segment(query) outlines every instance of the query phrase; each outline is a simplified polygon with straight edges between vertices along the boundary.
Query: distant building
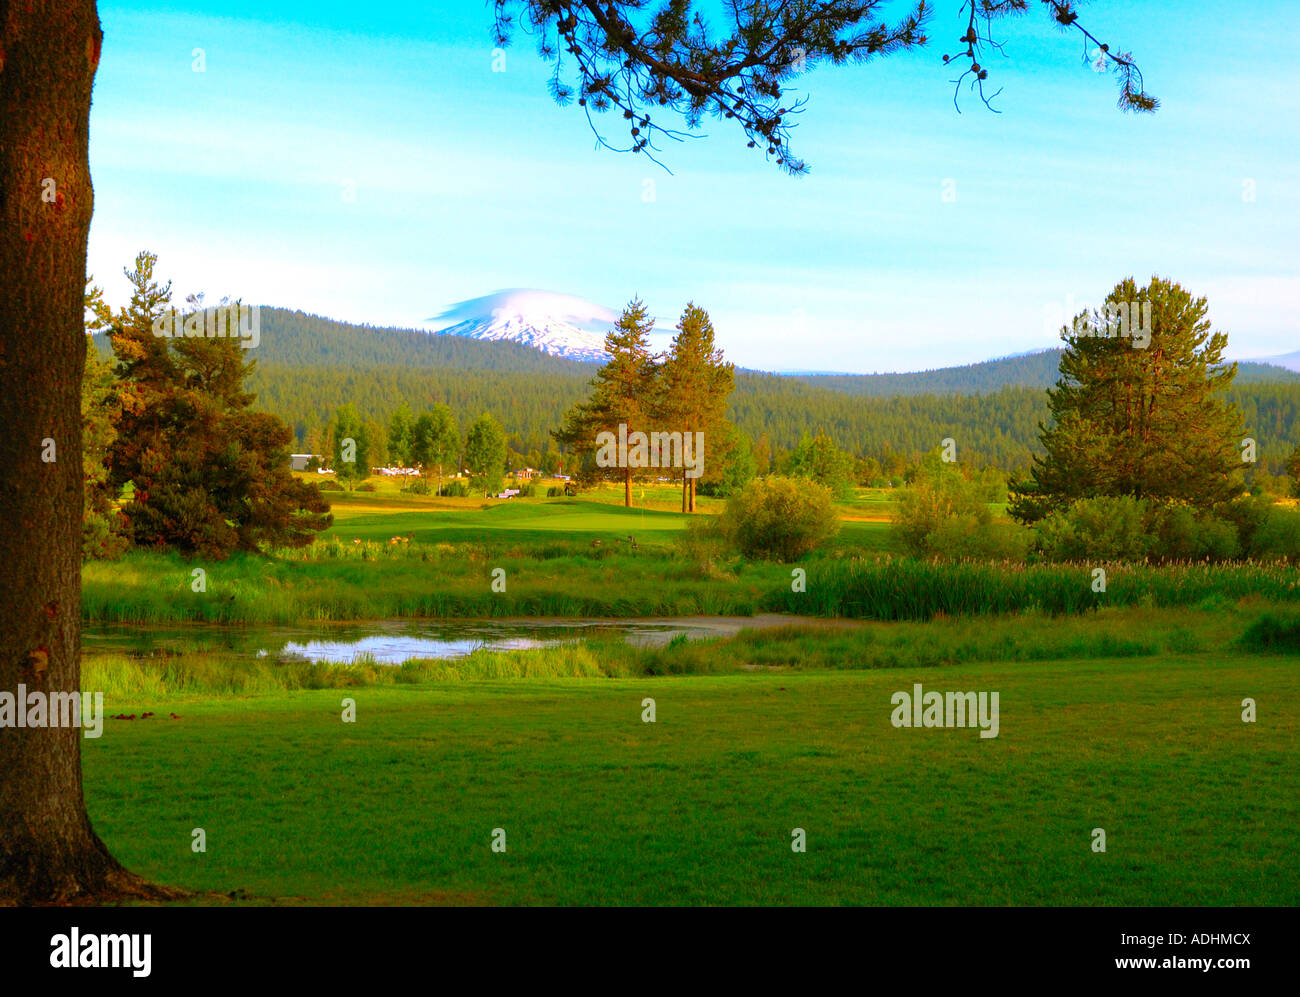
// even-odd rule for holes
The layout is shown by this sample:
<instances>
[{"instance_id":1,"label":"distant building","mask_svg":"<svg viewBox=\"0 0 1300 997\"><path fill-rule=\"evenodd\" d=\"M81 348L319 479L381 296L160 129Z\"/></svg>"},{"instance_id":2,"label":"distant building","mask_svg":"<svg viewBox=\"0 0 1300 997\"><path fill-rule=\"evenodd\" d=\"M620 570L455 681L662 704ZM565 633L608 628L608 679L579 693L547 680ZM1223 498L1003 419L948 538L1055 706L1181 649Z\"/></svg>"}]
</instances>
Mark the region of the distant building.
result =
<instances>
[{"instance_id":1,"label":"distant building","mask_svg":"<svg viewBox=\"0 0 1300 997\"><path fill-rule=\"evenodd\" d=\"M296 471L303 471L307 470L307 466L313 458L320 460L320 455L310 454L290 454L291 470Z\"/></svg>"}]
</instances>

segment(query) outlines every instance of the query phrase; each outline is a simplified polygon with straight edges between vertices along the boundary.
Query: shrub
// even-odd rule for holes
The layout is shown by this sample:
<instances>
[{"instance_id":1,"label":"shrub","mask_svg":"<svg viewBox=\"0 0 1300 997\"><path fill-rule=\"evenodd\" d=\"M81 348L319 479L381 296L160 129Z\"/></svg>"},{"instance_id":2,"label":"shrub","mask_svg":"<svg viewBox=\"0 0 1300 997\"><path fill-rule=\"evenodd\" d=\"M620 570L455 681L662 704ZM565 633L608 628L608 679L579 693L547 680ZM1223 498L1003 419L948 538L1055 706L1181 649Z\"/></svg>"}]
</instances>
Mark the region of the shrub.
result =
<instances>
[{"instance_id":1,"label":"shrub","mask_svg":"<svg viewBox=\"0 0 1300 997\"><path fill-rule=\"evenodd\" d=\"M520 486L519 491L519 497L535 497L537 493L536 485L532 483L527 483Z\"/></svg>"},{"instance_id":2,"label":"shrub","mask_svg":"<svg viewBox=\"0 0 1300 997\"><path fill-rule=\"evenodd\" d=\"M829 489L814 482L780 477L769 477L753 481L729 500L719 519L718 528L731 546L748 558L785 561L796 560L836 535L840 526L832 508L832 494Z\"/></svg>"},{"instance_id":3,"label":"shrub","mask_svg":"<svg viewBox=\"0 0 1300 997\"><path fill-rule=\"evenodd\" d=\"M1294 563L1300 562L1300 510L1291 510L1276 506L1269 510L1263 523L1254 533L1251 551L1253 556L1265 558L1285 558Z\"/></svg>"},{"instance_id":4,"label":"shrub","mask_svg":"<svg viewBox=\"0 0 1300 997\"><path fill-rule=\"evenodd\" d=\"M932 455L926 458L913 483L902 495L893 528L904 549L911 554L922 557L938 556L949 559L1023 558L1028 546L1028 532L1014 524L996 521L987 503L987 494L996 488L996 481L971 482L956 468Z\"/></svg>"},{"instance_id":5,"label":"shrub","mask_svg":"<svg viewBox=\"0 0 1300 997\"><path fill-rule=\"evenodd\" d=\"M1260 618L1245 631L1240 642L1247 649L1259 652L1300 653L1300 616L1279 617L1272 614L1266 614Z\"/></svg>"},{"instance_id":6,"label":"shrub","mask_svg":"<svg viewBox=\"0 0 1300 997\"><path fill-rule=\"evenodd\" d=\"M467 497L469 494L469 487L467 483L463 481L450 481L442 485L438 493L442 497Z\"/></svg>"},{"instance_id":7,"label":"shrub","mask_svg":"<svg viewBox=\"0 0 1300 997\"><path fill-rule=\"evenodd\" d=\"M1076 500L1067 509L1047 515L1037 526L1036 547L1051 560L1064 561L1099 560L1136 561L1146 559L1153 546L1153 538L1147 533L1146 523L1151 511L1148 503L1130 496L1102 496Z\"/></svg>"},{"instance_id":8,"label":"shrub","mask_svg":"<svg viewBox=\"0 0 1300 997\"><path fill-rule=\"evenodd\" d=\"M1255 537L1268 518L1274 504L1272 498L1266 495L1242 496L1218 510L1219 516L1233 524L1237 534L1239 550L1253 556L1256 552Z\"/></svg>"},{"instance_id":9,"label":"shrub","mask_svg":"<svg viewBox=\"0 0 1300 997\"><path fill-rule=\"evenodd\" d=\"M358 485L355 490L363 492L374 492L377 490L375 484L368 482L364 482Z\"/></svg>"},{"instance_id":10,"label":"shrub","mask_svg":"<svg viewBox=\"0 0 1300 997\"><path fill-rule=\"evenodd\" d=\"M428 495L430 492L430 487L427 482L418 479L413 481L401 490L406 493L418 495Z\"/></svg>"},{"instance_id":11,"label":"shrub","mask_svg":"<svg viewBox=\"0 0 1300 997\"><path fill-rule=\"evenodd\" d=\"M547 492L547 498L562 497L565 493L563 488L559 486L549 486Z\"/></svg>"},{"instance_id":12,"label":"shrub","mask_svg":"<svg viewBox=\"0 0 1300 997\"><path fill-rule=\"evenodd\" d=\"M996 520L989 513L987 516L973 515L954 516L946 520L926 538L932 554L955 560L1024 560L1032 539L1032 532L1025 527L1012 522Z\"/></svg>"},{"instance_id":13,"label":"shrub","mask_svg":"<svg viewBox=\"0 0 1300 997\"><path fill-rule=\"evenodd\" d=\"M1100 560L1137 561L1147 559L1161 561L1228 560L1243 556L1290 557L1300 553L1300 526L1289 526L1281 509L1275 521L1273 501L1265 496L1245 496L1209 511L1178 503L1160 503L1128 496L1078 499L1066 509L1050 514L1038 523L1036 547L1050 559L1061 561Z\"/></svg>"},{"instance_id":14,"label":"shrub","mask_svg":"<svg viewBox=\"0 0 1300 997\"><path fill-rule=\"evenodd\" d=\"M1148 532L1152 539L1151 554L1166 560L1226 560L1236 557L1239 551L1237 528L1234 524L1206 512L1195 510L1185 505L1156 506L1150 515Z\"/></svg>"},{"instance_id":15,"label":"shrub","mask_svg":"<svg viewBox=\"0 0 1300 997\"><path fill-rule=\"evenodd\" d=\"M343 487L338 481L331 479L327 479L317 483L317 487L324 491L343 491Z\"/></svg>"}]
</instances>

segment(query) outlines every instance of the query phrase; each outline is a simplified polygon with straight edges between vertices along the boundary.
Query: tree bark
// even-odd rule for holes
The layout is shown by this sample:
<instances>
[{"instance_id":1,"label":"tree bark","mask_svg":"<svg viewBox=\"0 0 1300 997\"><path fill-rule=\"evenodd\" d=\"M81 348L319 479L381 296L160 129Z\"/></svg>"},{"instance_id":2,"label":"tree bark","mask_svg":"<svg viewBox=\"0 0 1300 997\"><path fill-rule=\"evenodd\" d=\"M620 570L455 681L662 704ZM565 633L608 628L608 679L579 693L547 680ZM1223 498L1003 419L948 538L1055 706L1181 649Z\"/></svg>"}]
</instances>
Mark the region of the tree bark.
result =
<instances>
[{"instance_id":1,"label":"tree bark","mask_svg":"<svg viewBox=\"0 0 1300 997\"><path fill-rule=\"evenodd\" d=\"M102 37L94 0L0 0L0 428L0 691L80 691L80 566L82 495L80 388L85 359L83 298L92 197L88 158L90 98ZM73 727L0 727L0 904L32 904L175 895L152 887L124 870L93 832L84 804L80 767L81 729Z\"/></svg>"},{"instance_id":2,"label":"tree bark","mask_svg":"<svg viewBox=\"0 0 1300 997\"><path fill-rule=\"evenodd\" d=\"M625 499L625 508L632 508L632 491L631 487L632 479L632 472L630 466L624 469Z\"/></svg>"}]
</instances>

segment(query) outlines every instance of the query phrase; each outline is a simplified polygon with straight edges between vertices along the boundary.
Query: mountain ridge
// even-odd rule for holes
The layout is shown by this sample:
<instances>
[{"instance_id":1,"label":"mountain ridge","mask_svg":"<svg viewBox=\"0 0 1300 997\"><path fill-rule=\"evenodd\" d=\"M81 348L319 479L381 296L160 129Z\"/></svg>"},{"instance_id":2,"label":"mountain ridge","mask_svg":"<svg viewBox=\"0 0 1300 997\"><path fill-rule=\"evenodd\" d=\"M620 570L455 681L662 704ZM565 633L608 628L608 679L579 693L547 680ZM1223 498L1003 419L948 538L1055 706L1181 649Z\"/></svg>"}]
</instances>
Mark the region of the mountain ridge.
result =
<instances>
[{"instance_id":1,"label":"mountain ridge","mask_svg":"<svg viewBox=\"0 0 1300 997\"><path fill-rule=\"evenodd\" d=\"M594 362L571 359L508 340L456 335L440 335L427 329L372 326L342 322L297 310L262 305L260 345L249 353L262 363L293 368L332 367L359 370L381 367L578 375L585 381L595 374ZM775 377L859 396L881 397L932 394L983 394L1009 387L1049 388L1058 380L1059 348L986 360L973 364L904 373L851 374L770 372L738 367L739 372ZM1300 382L1300 372L1252 361L1239 361L1238 384ZM102 353L109 352L105 336L94 337Z\"/></svg>"}]
</instances>

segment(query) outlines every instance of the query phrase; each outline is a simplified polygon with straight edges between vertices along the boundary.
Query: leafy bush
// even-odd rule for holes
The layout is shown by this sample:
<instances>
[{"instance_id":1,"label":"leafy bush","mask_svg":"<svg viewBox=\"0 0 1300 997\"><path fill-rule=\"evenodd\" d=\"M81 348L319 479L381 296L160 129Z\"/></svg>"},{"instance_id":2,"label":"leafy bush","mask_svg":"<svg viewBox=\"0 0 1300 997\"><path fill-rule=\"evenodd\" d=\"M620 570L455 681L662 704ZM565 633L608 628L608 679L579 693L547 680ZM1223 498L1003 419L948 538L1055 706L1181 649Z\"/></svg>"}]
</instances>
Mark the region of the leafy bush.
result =
<instances>
[{"instance_id":1,"label":"leafy bush","mask_svg":"<svg viewBox=\"0 0 1300 997\"><path fill-rule=\"evenodd\" d=\"M1064 510L1050 514L1038 523L1036 546L1048 559L1059 561L1105 560L1136 561L1230 560L1241 557L1300 557L1300 515L1292 519L1266 495L1247 495L1209 511L1178 503L1162 503L1126 496L1079 499Z\"/></svg>"},{"instance_id":2,"label":"leafy bush","mask_svg":"<svg viewBox=\"0 0 1300 997\"><path fill-rule=\"evenodd\" d=\"M1251 550L1253 556L1264 558L1285 558L1294 563L1300 563L1300 510L1292 510L1274 506L1269 512L1263 523L1254 533Z\"/></svg>"},{"instance_id":3,"label":"leafy bush","mask_svg":"<svg viewBox=\"0 0 1300 997\"><path fill-rule=\"evenodd\" d=\"M1101 497L1075 500L1066 510L1051 513L1038 523L1036 547L1050 559L1060 561L1105 560L1112 561L1144 561L1152 549L1154 540L1147 532L1146 522L1150 515L1149 503L1129 496Z\"/></svg>"},{"instance_id":4,"label":"leafy bush","mask_svg":"<svg viewBox=\"0 0 1300 997\"><path fill-rule=\"evenodd\" d=\"M324 491L343 491L343 487L338 481L331 479L327 479L317 483L317 487Z\"/></svg>"},{"instance_id":5,"label":"leafy bush","mask_svg":"<svg viewBox=\"0 0 1300 997\"><path fill-rule=\"evenodd\" d=\"M561 497L565 494L565 490L559 486L549 486L547 492L547 498Z\"/></svg>"},{"instance_id":6,"label":"leafy bush","mask_svg":"<svg viewBox=\"0 0 1300 997\"><path fill-rule=\"evenodd\" d=\"M430 487L427 482L418 479L413 481L401 490L406 493L418 495L428 495L430 492Z\"/></svg>"},{"instance_id":7,"label":"leafy bush","mask_svg":"<svg viewBox=\"0 0 1300 997\"><path fill-rule=\"evenodd\" d=\"M358 485L355 490L363 492L374 492L377 490L375 484L368 482L364 482Z\"/></svg>"},{"instance_id":8,"label":"leafy bush","mask_svg":"<svg viewBox=\"0 0 1300 997\"><path fill-rule=\"evenodd\" d=\"M1148 532L1152 538L1151 554L1159 559L1170 560L1209 560L1218 561L1232 559L1239 554L1238 532L1235 524L1203 511L1197 511L1186 505L1155 506L1150 513Z\"/></svg>"},{"instance_id":9,"label":"leafy bush","mask_svg":"<svg viewBox=\"0 0 1300 997\"><path fill-rule=\"evenodd\" d=\"M748 558L784 561L796 560L836 535L840 526L832 508L832 493L828 488L811 481L777 477L754 480L738 494L730 498L718 522L718 528L731 546Z\"/></svg>"},{"instance_id":10,"label":"leafy bush","mask_svg":"<svg viewBox=\"0 0 1300 997\"><path fill-rule=\"evenodd\" d=\"M527 483L520 486L519 491L519 497L535 497L537 493L536 485L532 483Z\"/></svg>"},{"instance_id":11,"label":"leafy bush","mask_svg":"<svg viewBox=\"0 0 1300 997\"><path fill-rule=\"evenodd\" d=\"M469 487L467 483L463 481L450 481L443 484L438 493L442 497L467 497L469 494Z\"/></svg>"},{"instance_id":12,"label":"leafy bush","mask_svg":"<svg viewBox=\"0 0 1300 997\"><path fill-rule=\"evenodd\" d=\"M1233 524L1237 534L1239 550L1252 557L1256 552L1255 537L1268 518L1274 504L1271 497L1263 494L1242 496L1217 510L1220 517Z\"/></svg>"},{"instance_id":13,"label":"leafy bush","mask_svg":"<svg viewBox=\"0 0 1300 997\"><path fill-rule=\"evenodd\" d=\"M950 559L1019 558L1026 554L1029 538L1023 527L996 521L986 501L991 482L971 482L955 467L932 455L926 458L913 483L902 495L893 528L905 550L915 556L926 557L936 556Z\"/></svg>"},{"instance_id":14,"label":"leafy bush","mask_svg":"<svg viewBox=\"0 0 1300 997\"><path fill-rule=\"evenodd\" d=\"M954 560L982 559L1005 560L1024 560L1033 537L1031 531L1016 523L994 519L991 514L985 515L962 515L949 518L926 537L933 553Z\"/></svg>"}]
</instances>

